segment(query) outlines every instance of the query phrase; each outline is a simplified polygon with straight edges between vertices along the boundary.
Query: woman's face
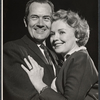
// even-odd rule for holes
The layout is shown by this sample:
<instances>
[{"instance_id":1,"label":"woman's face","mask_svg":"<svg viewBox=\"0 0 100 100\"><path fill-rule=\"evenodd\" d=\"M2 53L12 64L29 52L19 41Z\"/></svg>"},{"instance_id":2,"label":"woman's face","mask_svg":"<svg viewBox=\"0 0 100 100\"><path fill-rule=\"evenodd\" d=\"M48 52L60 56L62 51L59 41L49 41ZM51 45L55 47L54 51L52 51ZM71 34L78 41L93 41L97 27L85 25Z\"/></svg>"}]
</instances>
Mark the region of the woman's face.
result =
<instances>
[{"instance_id":1,"label":"woman's face","mask_svg":"<svg viewBox=\"0 0 100 100\"><path fill-rule=\"evenodd\" d=\"M52 24L51 29L51 34L50 41L52 45L52 46L56 53L60 53L65 55L67 53L72 50L76 47L77 47L76 40L78 39L76 39L74 34L75 30L74 28L70 27L67 23L62 20L56 20L58 21L54 21Z\"/></svg>"}]
</instances>

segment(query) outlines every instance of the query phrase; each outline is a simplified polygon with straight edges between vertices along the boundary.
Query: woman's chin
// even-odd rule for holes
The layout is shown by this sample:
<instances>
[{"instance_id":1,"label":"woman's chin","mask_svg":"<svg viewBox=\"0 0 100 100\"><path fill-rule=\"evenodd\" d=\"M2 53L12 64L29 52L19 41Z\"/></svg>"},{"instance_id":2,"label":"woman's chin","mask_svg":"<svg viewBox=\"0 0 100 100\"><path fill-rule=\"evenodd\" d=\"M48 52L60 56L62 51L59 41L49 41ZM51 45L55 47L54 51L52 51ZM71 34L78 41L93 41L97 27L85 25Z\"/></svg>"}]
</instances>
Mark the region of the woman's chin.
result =
<instances>
[{"instance_id":1,"label":"woman's chin","mask_svg":"<svg viewBox=\"0 0 100 100\"><path fill-rule=\"evenodd\" d=\"M59 54L63 52L62 51L58 49L55 49L55 52Z\"/></svg>"}]
</instances>

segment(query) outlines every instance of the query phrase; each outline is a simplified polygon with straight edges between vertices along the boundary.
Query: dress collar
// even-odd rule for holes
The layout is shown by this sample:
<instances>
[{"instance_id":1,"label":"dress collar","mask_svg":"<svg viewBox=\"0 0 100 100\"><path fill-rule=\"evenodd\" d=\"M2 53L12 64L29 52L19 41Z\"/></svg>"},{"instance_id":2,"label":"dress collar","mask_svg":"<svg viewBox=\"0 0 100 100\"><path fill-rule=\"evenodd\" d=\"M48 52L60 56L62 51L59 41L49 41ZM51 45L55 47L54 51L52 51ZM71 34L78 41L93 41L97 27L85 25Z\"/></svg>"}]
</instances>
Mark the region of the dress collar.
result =
<instances>
[{"instance_id":1,"label":"dress collar","mask_svg":"<svg viewBox=\"0 0 100 100\"><path fill-rule=\"evenodd\" d=\"M73 51L67 53L64 57L64 61L66 61L67 60L67 56L68 57L73 53L80 50L86 50L86 47L84 46L82 46L78 48L73 50Z\"/></svg>"}]
</instances>

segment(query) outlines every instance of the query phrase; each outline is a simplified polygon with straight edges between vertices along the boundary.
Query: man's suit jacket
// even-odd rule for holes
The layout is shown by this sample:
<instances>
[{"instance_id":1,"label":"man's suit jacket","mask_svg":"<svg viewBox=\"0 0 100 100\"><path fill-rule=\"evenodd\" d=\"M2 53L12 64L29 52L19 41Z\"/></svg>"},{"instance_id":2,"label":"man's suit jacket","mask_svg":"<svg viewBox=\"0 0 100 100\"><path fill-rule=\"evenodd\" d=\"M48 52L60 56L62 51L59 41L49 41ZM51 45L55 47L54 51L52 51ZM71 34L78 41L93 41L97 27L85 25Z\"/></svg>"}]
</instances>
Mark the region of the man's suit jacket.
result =
<instances>
[{"instance_id":1,"label":"man's suit jacket","mask_svg":"<svg viewBox=\"0 0 100 100\"><path fill-rule=\"evenodd\" d=\"M64 63L57 77L56 84L58 92L58 93L52 90L51 88L45 89L45 91L41 93L41 98L42 96L43 100L98 100L98 84L95 83L98 81L98 73L93 62L88 53L86 50L81 50L79 51L78 51L74 53L70 56L68 58ZM45 95L45 93L49 94L50 95Z\"/></svg>"},{"instance_id":2,"label":"man's suit jacket","mask_svg":"<svg viewBox=\"0 0 100 100\"><path fill-rule=\"evenodd\" d=\"M4 73L3 82L4 86L3 91L4 97L3 95L4 100L39 100L40 97L38 93L35 89L31 82L30 81L28 76L26 72L21 68L21 64L25 64L23 65L27 66L24 61L23 59L28 57L26 56L30 55L40 66L44 67L44 75L43 80L46 84L50 86L51 83L54 78L55 78L54 73L52 67L53 66L48 65L43 55L38 47L30 38L25 35L25 36L18 40L6 43L4 46L4 57L3 62L4 60L4 64L3 71L4 69L3 75ZM55 55L50 50L50 52L52 56L54 65L56 66L56 64L57 64Z\"/></svg>"}]
</instances>

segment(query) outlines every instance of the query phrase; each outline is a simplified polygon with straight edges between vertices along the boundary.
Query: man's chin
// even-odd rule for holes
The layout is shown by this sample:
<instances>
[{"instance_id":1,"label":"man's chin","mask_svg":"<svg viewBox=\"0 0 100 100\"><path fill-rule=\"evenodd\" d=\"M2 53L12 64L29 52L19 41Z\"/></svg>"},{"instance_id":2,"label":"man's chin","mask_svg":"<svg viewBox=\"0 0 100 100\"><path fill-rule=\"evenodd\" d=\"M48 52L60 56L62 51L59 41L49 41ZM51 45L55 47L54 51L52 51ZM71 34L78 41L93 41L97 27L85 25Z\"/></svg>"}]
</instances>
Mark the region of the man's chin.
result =
<instances>
[{"instance_id":1,"label":"man's chin","mask_svg":"<svg viewBox=\"0 0 100 100\"><path fill-rule=\"evenodd\" d=\"M44 41L46 40L43 38L33 38L34 42L38 44L40 44Z\"/></svg>"}]
</instances>

